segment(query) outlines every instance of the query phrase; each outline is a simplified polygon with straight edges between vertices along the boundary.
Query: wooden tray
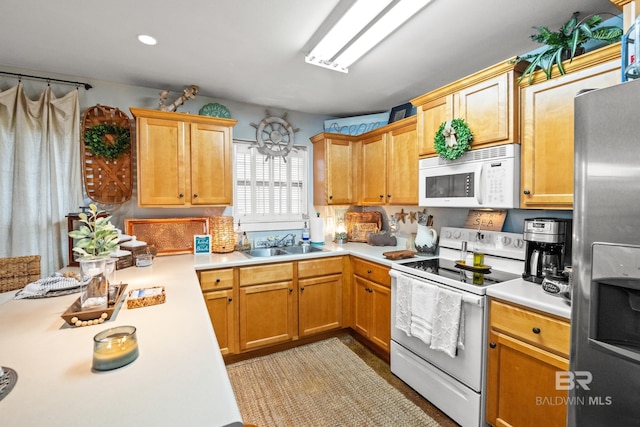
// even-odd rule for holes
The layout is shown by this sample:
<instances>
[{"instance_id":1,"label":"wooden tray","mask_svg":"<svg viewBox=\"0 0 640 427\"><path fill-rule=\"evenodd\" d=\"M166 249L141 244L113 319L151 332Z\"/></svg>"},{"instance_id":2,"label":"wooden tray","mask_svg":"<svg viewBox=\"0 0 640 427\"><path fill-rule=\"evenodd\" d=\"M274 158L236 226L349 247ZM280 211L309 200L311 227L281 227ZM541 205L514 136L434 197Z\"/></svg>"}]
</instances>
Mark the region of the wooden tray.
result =
<instances>
[{"instance_id":1,"label":"wooden tray","mask_svg":"<svg viewBox=\"0 0 640 427\"><path fill-rule=\"evenodd\" d=\"M388 251L383 253L382 255L386 258L391 260L395 260L411 258L415 256L418 252L407 250L396 250L394 251Z\"/></svg>"},{"instance_id":2,"label":"wooden tray","mask_svg":"<svg viewBox=\"0 0 640 427\"><path fill-rule=\"evenodd\" d=\"M113 314L116 308L126 295L125 291L127 287L127 284L115 285L119 288L115 303L113 305L109 305L106 309L102 309L81 311L81 302L79 297L61 316L69 325L76 326L89 326L89 321L93 322L90 324L98 324L97 319L100 319L103 314L107 314L103 321L109 320ZM88 323L86 324L77 325L77 321L86 322ZM71 320L76 318L78 319L74 322Z\"/></svg>"},{"instance_id":3,"label":"wooden tray","mask_svg":"<svg viewBox=\"0 0 640 427\"><path fill-rule=\"evenodd\" d=\"M472 266L466 265L466 262L462 260L457 260L459 261L455 261L455 266L458 268L476 273L487 274L491 273L491 266L485 265L476 266Z\"/></svg>"}]
</instances>

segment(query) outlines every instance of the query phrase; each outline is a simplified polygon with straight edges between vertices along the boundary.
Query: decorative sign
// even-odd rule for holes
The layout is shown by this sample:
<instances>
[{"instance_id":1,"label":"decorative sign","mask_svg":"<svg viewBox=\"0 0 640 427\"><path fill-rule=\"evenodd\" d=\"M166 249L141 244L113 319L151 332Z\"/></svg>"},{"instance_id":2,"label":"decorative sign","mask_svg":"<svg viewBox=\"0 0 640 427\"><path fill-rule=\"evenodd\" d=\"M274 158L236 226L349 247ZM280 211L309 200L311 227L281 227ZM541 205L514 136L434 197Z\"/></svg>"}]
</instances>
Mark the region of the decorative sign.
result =
<instances>
[{"instance_id":1,"label":"decorative sign","mask_svg":"<svg viewBox=\"0 0 640 427\"><path fill-rule=\"evenodd\" d=\"M211 253L211 235L194 235L194 254Z\"/></svg>"},{"instance_id":2,"label":"decorative sign","mask_svg":"<svg viewBox=\"0 0 640 427\"><path fill-rule=\"evenodd\" d=\"M464 228L477 229L491 231L501 231L506 217L506 211L504 210L489 211L483 210L470 210L465 222Z\"/></svg>"}]
</instances>

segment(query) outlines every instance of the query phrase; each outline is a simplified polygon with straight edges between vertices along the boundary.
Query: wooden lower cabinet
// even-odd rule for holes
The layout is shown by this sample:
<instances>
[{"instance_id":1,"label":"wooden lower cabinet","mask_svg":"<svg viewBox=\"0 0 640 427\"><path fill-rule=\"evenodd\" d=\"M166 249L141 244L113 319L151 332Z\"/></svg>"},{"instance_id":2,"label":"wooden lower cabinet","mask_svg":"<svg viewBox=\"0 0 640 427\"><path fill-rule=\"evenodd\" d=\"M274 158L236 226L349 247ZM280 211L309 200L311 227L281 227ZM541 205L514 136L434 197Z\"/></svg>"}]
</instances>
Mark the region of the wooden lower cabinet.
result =
<instances>
[{"instance_id":1,"label":"wooden lower cabinet","mask_svg":"<svg viewBox=\"0 0 640 427\"><path fill-rule=\"evenodd\" d=\"M569 370L568 354L569 350L569 323L565 320L492 299L490 303L490 322L488 338L487 379L487 397L486 420L490 425L519 427L534 426L564 426L566 422L568 390L557 390L556 383L556 372Z\"/></svg>"},{"instance_id":2,"label":"wooden lower cabinet","mask_svg":"<svg viewBox=\"0 0 640 427\"><path fill-rule=\"evenodd\" d=\"M241 351L277 344L297 339L297 318L294 310L297 296L294 291L293 272L293 262L243 267L239 268L239 342Z\"/></svg>"},{"instance_id":3,"label":"wooden lower cabinet","mask_svg":"<svg viewBox=\"0 0 640 427\"><path fill-rule=\"evenodd\" d=\"M299 296L298 300L299 332L301 337L312 335L318 333L343 328L343 312L342 308L343 294L343 276L342 272L343 264L342 257L335 257L302 261L298 262L298 282Z\"/></svg>"},{"instance_id":4,"label":"wooden lower cabinet","mask_svg":"<svg viewBox=\"0 0 640 427\"><path fill-rule=\"evenodd\" d=\"M234 292L233 288L234 280L234 272L232 268L212 270L198 272L198 274L204 299L222 355L232 354L237 352L237 322L235 321L237 310L237 303L234 297Z\"/></svg>"},{"instance_id":5,"label":"wooden lower cabinet","mask_svg":"<svg viewBox=\"0 0 640 427\"><path fill-rule=\"evenodd\" d=\"M389 268L373 263L355 258L353 262L353 322L352 326L354 330L387 353L390 351L391 299Z\"/></svg>"}]
</instances>

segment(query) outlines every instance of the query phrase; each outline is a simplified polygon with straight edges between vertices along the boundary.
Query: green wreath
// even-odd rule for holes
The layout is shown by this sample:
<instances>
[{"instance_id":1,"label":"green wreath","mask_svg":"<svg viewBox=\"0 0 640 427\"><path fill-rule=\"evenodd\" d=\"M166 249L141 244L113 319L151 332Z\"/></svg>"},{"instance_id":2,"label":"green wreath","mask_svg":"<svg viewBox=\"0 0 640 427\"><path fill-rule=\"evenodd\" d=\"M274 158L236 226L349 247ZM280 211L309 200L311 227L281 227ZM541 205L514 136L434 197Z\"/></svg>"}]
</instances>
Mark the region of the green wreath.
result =
<instances>
[{"instance_id":1,"label":"green wreath","mask_svg":"<svg viewBox=\"0 0 640 427\"><path fill-rule=\"evenodd\" d=\"M451 126L455 132L457 143L451 147L447 146L446 138L444 132L447 122L443 122L440 126L434 138L434 147L439 156L448 160L453 160L461 157L464 153L470 149L473 135L469 128L463 119L453 119L451 122Z\"/></svg>"},{"instance_id":2,"label":"green wreath","mask_svg":"<svg viewBox=\"0 0 640 427\"><path fill-rule=\"evenodd\" d=\"M84 140L85 144L95 155L104 157L105 159L114 160L118 158L130 148L130 129L117 125L101 124L103 125L96 125L84 131ZM104 135L117 135L113 144L105 144Z\"/></svg>"}]
</instances>

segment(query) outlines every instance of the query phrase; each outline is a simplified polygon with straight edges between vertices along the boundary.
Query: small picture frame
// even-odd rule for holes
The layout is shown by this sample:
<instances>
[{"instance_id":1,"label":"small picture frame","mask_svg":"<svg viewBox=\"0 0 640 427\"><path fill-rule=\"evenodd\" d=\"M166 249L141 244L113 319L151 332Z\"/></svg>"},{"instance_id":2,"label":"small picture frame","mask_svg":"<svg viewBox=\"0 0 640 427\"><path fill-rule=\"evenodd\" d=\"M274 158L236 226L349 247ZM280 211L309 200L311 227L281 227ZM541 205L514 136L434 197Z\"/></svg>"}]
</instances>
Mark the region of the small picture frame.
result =
<instances>
[{"instance_id":1,"label":"small picture frame","mask_svg":"<svg viewBox=\"0 0 640 427\"><path fill-rule=\"evenodd\" d=\"M391 110L388 123L392 123L398 121L411 116L415 114L414 108L411 103L406 103L399 106L393 107Z\"/></svg>"},{"instance_id":2,"label":"small picture frame","mask_svg":"<svg viewBox=\"0 0 640 427\"><path fill-rule=\"evenodd\" d=\"M211 235L194 235L194 254L211 253Z\"/></svg>"}]
</instances>

